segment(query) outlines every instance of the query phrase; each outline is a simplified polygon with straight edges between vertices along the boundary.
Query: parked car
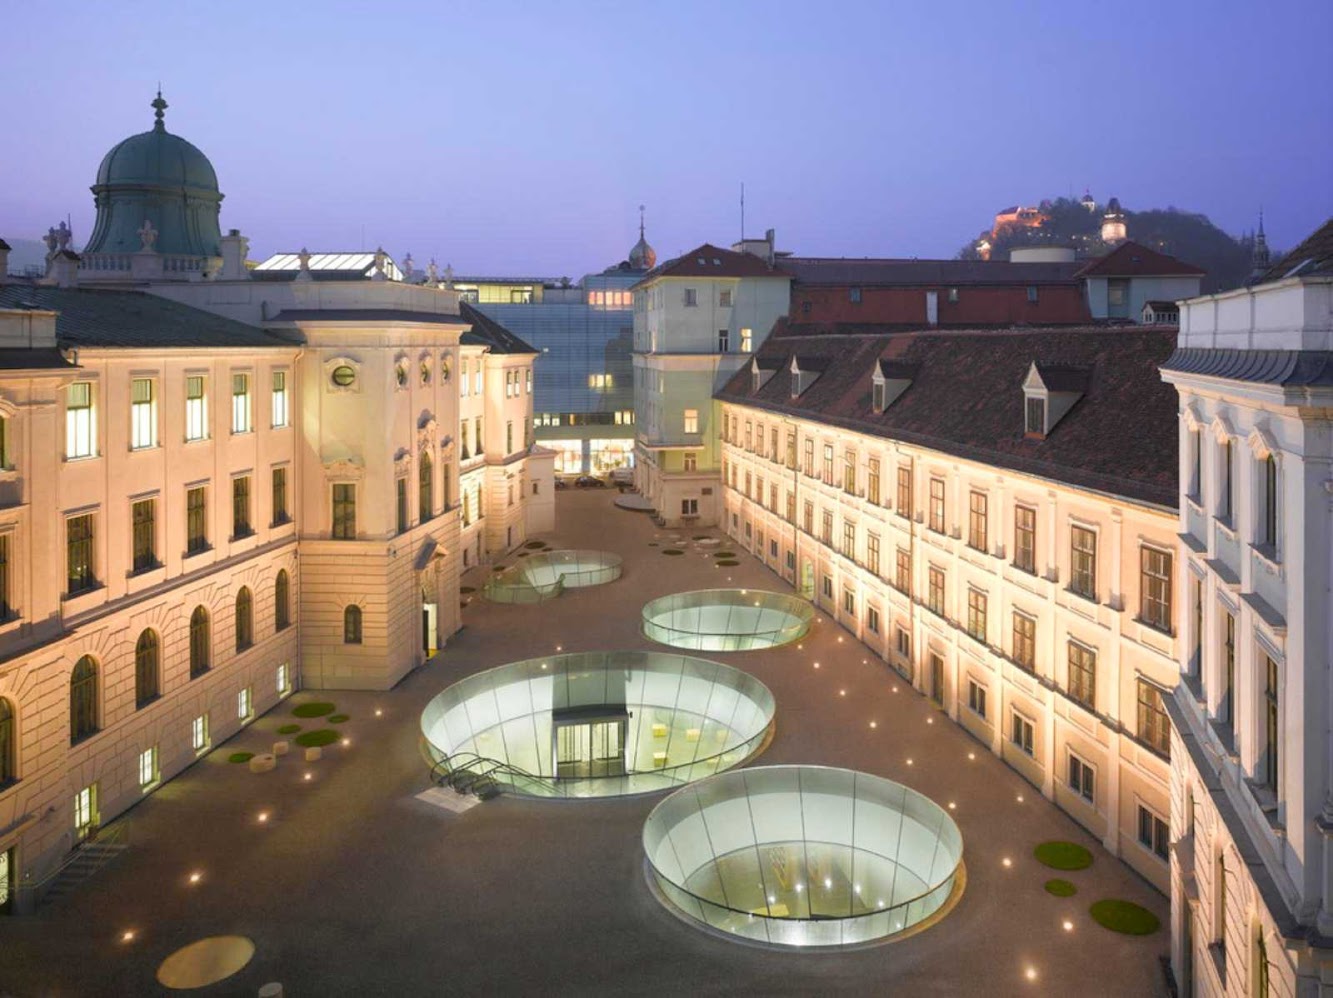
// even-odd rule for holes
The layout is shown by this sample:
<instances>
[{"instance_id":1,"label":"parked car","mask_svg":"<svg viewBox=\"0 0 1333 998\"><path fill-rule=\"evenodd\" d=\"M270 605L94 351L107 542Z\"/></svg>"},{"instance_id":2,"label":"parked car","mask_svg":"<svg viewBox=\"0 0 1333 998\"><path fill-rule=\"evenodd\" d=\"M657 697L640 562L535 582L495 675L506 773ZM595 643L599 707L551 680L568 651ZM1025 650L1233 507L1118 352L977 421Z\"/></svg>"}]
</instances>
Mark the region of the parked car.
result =
<instances>
[{"instance_id":1,"label":"parked car","mask_svg":"<svg viewBox=\"0 0 1333 998\"><path fill-rule=\"evenodd\" d=\"M562 477L556 477L554 483L554 488L558 490L569 489L569 483L567 479Z\"/></svg>"},{"instance_id":2,"label":"parked car","mask_svg":"<svg viewBox=\"0 0 1333 998\"><path fill-rule=\"evenodd\" d=\"M613 483L621 486L632 485L634 478L633 469L625 467L613 469L610 476Z\"/></svg>"},{"instance_id":3,"label":"parked car","mask_svg":"<svg viewBox=\"0 0 1333 998\"><path fill-rule=\"evenodd\" d=\"M602 479L598 477L590 475L581 475L575 481L576 488L602 488L606 487L606 482Z\"/></svg>"}]
</instances>

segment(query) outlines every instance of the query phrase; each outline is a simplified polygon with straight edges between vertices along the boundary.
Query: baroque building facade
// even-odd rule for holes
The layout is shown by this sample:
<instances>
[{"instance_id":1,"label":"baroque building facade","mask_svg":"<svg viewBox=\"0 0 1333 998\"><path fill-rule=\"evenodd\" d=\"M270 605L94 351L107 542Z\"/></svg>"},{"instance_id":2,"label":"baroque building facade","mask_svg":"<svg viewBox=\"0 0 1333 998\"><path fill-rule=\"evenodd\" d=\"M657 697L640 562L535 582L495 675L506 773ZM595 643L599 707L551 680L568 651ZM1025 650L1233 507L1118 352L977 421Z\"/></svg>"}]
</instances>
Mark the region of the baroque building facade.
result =
<instances>
[{"instance_id":1,"label":"baroque building facade","mask_svg":"<svg viewBox=\"0 0 1333 998\"><path fill-rule=\"evenodd\" d=\"M0 910L29 910L58 877L72 848L96 838L101 826L297 688L388 689L438 652L459 627L459 575L554 525L552 454L532 446L533 348L434 280L411 284L384 254L292 254L293 267L250 268L241 234L215 235L220 192L204 154L166 130L160 96L154 129L121 142L104 160L94 189L99 217L88 253L74 254L65 227L50 232L47 277L37 282L9 280L0 243L0 753Z\"/></svg>"}]
</instances>

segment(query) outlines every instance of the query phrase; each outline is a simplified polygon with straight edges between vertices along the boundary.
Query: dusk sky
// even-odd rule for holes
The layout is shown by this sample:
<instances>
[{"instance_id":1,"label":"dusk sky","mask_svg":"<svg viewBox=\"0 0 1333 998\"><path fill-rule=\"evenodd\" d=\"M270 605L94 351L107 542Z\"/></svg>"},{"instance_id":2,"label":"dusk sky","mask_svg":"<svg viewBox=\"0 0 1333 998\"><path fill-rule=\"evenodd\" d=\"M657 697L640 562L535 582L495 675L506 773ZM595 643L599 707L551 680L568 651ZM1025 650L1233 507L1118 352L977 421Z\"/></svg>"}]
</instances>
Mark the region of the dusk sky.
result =
<instances>
[{"instance_id":1,"label":"dusk sky","mask_svg":"<svg viewBox=\"0 0 1333 998\"><path fill-rule=\"evenodd\" d=\"M1333 2L979 2L615 3L264 4L6 5L0 41L0 82L6 95L5 152L0 157L0 237L33 240L69 213L80 246L93 226L91 184L102 156L117 140L152 127L150 103L159 78L168 103L166 125L210 156L225 196L221 223L251 236L251 257L307 246L313 251L382 247L470 273L578 276L621 260L637 238L638 204L647 205L648 238L663 259L704 241L728 244L740 234L739 191L745 181L747 233L776 227L780 248L806 255L950 257L1005 205L1064 195L1118 196L1129 210L1171 206L1201 212L1232 234L1252 226L1262 205L1271 245L1288 249L1333 213Z\"/></svg>"}]
</instances>

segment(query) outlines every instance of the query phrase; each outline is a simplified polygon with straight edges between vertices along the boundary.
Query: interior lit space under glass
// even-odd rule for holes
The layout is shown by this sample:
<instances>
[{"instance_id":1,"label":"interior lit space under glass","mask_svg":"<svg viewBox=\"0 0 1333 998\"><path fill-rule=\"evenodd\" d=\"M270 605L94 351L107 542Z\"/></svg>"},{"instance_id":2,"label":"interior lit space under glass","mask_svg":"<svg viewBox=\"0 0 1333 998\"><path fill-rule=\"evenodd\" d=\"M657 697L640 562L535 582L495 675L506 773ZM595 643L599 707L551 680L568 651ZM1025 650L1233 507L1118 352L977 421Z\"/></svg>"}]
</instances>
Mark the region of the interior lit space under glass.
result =
<instances>
[{"instance_id":1,"label":"interior lit space under glass","mask_svg":"<svg viewBox=\"0 0 1333 998\"><path fill-rule=\"evenodd\" d=\"M537 552L496 574L487 582L484 591L487 598L499 603L535 603L557 596L566 589L600 585L614 581L621 576L622 558L614 553L589 550L560 550L545 552Z\"/></svg>"},{"instance_id":2,"label":"interior lit space under glass","mask_svg":"<svg viewBox=\"0 0 1333 998\"><path fill-rule=\"evenodd\" d=\"M745 672L711 661L669 652L621 651L563 654L515 662L467 677L433 697L421 715L422 734L437 775L459 790L508 792L541 797L603 797L671 790L744 762L761 749L774 721L774 699L767 686Z\"/></svg>"},{"instance_id":3,"label":"interior lit space under glass","mask_svg":"<svg viewBox=\"0 0 1333 998\"><path fill-rule=\"evenodd\" d=\"M864 943L906 932L941 910L961 884L962 838L946 811L919 793L890 780L844 769L798 766L776 766L730 771L678 790L655 807L644 824L643 841L649 873L665 902L684 916L726 934L780 946L825 947Z\"/></svg>"},{"instance_id":4,"label":"interior lit space under glass","mask_svg":"<svg viewBox=\"0 0 1333 998\"><path fill-rule=\"evenodd\" d=\"M735 651L771 648L799 639L808 631L814 615L813 607L804 600L792 595L749 589L716 589L673 594L648 602L642 612L642 632L652 640L678 648L706 651Z\"/></svg>"}]
</instances>

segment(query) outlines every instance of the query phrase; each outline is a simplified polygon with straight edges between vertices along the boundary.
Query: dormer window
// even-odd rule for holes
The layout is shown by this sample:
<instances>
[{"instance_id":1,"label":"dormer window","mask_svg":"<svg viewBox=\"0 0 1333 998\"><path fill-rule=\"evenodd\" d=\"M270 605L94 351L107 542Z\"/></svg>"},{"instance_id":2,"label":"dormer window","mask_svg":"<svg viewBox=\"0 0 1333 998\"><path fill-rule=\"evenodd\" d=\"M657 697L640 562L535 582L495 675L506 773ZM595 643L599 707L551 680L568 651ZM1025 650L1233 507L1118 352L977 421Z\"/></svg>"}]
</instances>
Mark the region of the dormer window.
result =
<instances>
[{"instance_id":1,"label":"dormer window","mask_svg":"<svg viewBox=\"0 0 1333 998\"><path fill-rule=\"evenodd\" d=\"M896 361L878 360L872 374L872 408L875 414L882 413L895 402L910 386L917 373L917 366Z\"/></svg>"},{"instance_id":2,"label":"dormer window","mask_svg":"<svg viewBox=\"0 0 1333 998\"><path fill-rule=\"evenodd\" d=\"M793 369L791 373L791 394L792 398L798 398L802 392L801 372L797 369Z\"/></svg>"},{"instance_id":3,"label":"dormer window","mask_svg":"<svg viewBox=\"0 0 1333 998\"><path fill-rule=\"evenodd\" d=\"M1046 430L1046 400L1042 398L1029 396L1026 400L1025 434L1029 436L1044 437Z\"/></svg>"},{"instance_id":4,"label":"dormer window","mask_svg":"<svg viewBox=\"0 0 1333 998\"><path fill-rule=\"evenodd\" d=\"M885 383L881 380L877 380L872 383L872 407L875 413L882 413L885 408Z\"/></svg>"},{"instance_id":5,"label":"dormer window","mask_svg":"<svg viewBox=\"0 0 1333 998\"><path fill-rule=\"evenodd\" d=\"M751 393L756 393L764 386L777 370L778 364L773 361L761 362L758 358L754 358L750 363L751 377Z\"/></svg>"},{"instance_id":6,"label":"dormer window","mask_svg":"<svg viewBox=\"0 0 1333 998\"><path fill-rule=\"evenodd\" d=\"M1024 434L1029 437L1043 438L1051 433L1054 428L1087 392L1090 381L1091 371L1085 368L1045 364L1033 362L1022 386L1025 398L1024 419Z\"/></svg>"}]
</instances>

